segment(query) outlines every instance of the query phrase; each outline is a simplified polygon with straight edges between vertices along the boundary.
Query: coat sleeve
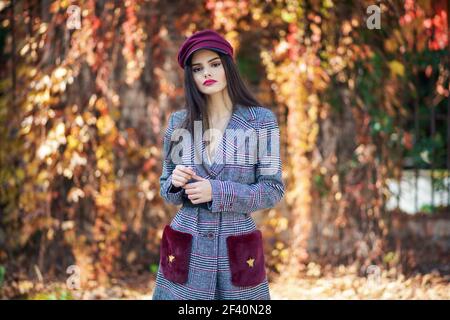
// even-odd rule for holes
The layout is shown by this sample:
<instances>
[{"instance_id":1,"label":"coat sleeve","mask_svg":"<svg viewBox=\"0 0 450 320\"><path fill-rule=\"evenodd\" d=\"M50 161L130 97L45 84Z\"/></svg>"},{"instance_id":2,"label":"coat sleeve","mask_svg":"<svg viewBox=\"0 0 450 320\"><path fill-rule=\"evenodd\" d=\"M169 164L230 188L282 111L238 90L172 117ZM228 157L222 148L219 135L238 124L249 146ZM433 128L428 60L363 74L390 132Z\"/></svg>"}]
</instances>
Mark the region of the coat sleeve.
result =
<instances>
[{"instance_id":1,"label":"coat sleeve","mask_svg":"<svg viewBox=\"0 0 450 320\"><path fill-rule=\"evenodd\" d=\"M183 195L185 191L183 188L178 188L172 185L172 173L176 166L172 160L171 156L168 154L171 137L174 127L173 121L174 115L173 112L169 118L168 126L165 132L163 142L163 164L162 173L160 177L160 195L168 202L173 204L178 205L183 203Z\"/></svg>"},{"instance_id":2,"label":"coat sleeve","mask_svg":"<svg viewBox=\"0 0 450 320\"><path fill-rule=\"evenodd\" d=\"M282 179L282 168L280 156L279 129L276 117L272 111L268 110L261 124L259 136L259 143L265 140L260 138L267 135L268 140L258 147L261 148L256 165L256 183L250 184L244 184L232 181L210 180L212 191L212 200L207 203L208 208L213 212L235 212L250 213L255 211L272 207L281 200L285 192L285 186Z\"/></svg>"}]
</instances>

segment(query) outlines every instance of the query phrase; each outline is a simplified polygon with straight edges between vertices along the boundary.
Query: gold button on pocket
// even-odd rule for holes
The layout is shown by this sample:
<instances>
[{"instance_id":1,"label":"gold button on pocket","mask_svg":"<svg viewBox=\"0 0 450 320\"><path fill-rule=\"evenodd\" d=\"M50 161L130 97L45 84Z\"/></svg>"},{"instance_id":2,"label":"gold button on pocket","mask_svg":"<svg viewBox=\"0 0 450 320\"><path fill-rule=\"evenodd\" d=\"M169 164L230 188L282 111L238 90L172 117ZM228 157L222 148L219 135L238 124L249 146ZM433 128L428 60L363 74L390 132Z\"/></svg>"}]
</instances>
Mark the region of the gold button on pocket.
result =
<instances>
[{"instance_id":1,"label":"gold button on pocket","mask_svg":"<svg viewBox=\"0 0 450 320\"><path fill-rule=\"evenodd\" d=\"M266 278L265 266L261 231L256 230L245 234L228 236L226 240L231 274L231 281L234 286L255 286L263 282Z\"/></svg>"},{"instance_id":2,"label":"gold button on pocket","mask_svg":"<svg viewBox=\"0 0 450 320\"><path fill-rule=\"evenodd\" d=\"M162 272L165 278L170 281L183 284L187 282L189 271L189 265L192 243L192 235L188 233L183 232L173 229L169 224L164 229L160 249L161 250L160 257L160 261Z\"/></svg>"}]
</instances>

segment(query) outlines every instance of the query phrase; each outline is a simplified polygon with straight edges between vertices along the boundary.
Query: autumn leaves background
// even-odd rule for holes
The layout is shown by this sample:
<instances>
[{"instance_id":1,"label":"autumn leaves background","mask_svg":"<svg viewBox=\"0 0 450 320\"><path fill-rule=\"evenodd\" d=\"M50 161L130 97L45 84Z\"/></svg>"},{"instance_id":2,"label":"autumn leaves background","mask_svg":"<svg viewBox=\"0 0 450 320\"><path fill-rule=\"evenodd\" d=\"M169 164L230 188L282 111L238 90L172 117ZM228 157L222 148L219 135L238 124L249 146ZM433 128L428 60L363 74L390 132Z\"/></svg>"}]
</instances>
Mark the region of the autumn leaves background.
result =
<instances>
[{"instance_id":1,"label":"autumn leaves background","mask_svg":"<svg viewBox=\"0 0 450 320\"><path fill-rule=\"evenodd\" d=\"M133 0L121 1L23 1L0 1L1 92L0 105L0 279L2 296L25 296L49 287L51 281L65 281L67 266L78 265L83 273L83 289L98 288L100 284L111 286L112 279L136 279L143 275L149 284L155 274L162 228L175 211L158 196L163 131L170 113L182 107L183 97L182 76L176 62L176 51L184 37L196 30L212 28L222 33L236 48L239 69L256 95L277 114L280 126L284 175L287 186L285 201L272 210L254 214L264 234L267 262L271 281L284 277L292 282L308 279L307 272L322 280L326 270L340 277L339 268L351 268L353 277L365 279L369 266L375 265L395 280L419 272L440 280L449 270L448 244L449 196L438 202L437 191L449 193L449 62L447 1L381 1L381 29L369 30L365 24L367 6L372 5L371 1L220 1L216 0L179 2ZM388 199L401 197L401 193L392 193L389 183L400 180L405 170L429 176L433 194L429 204L415 206L415 215L406 215L400 206L393 208L387 206ZM80 6L81 29L67 29L68 8L71 4ZM330 280L330 292L337 295L350 288L349 297L364 296L358 288L336 285ZM412 188L413 198L424 190ZM407 288L405 279L398 282L401 288ZM433 296L424 289L423 297ZM425 223L428 227L418 234Z\"/></svg>"}]
</instances>

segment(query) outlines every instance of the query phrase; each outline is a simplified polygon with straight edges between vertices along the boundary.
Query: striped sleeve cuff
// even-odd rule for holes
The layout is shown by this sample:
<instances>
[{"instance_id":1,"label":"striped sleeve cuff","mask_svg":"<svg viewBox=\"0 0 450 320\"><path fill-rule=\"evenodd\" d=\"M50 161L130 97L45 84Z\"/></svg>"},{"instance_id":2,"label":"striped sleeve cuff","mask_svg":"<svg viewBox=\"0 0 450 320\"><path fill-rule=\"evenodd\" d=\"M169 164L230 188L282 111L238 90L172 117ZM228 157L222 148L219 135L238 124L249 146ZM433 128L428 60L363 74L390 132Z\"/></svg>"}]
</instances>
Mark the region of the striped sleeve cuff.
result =
<instances>
[{"instance_id":1,"label":"striped sleeve cuff","mask_svg":"<svg viewBox=\"0 0 450 320\"><path fill-rule=\"evenodd\" d=\"M184 190L183 188L178 188L173 186L172 183L172 173L166 180L161 191L161 194L165 199L174 204L181 204L182 202L182 197Z\"/></svg>"},{"instance_id":2,"label":"striped sleeve cuff","mask_svg":"<svg viewBox=\"0 0 450 320\"><path fill-rule=\"evenodd\" d=\"M231 208L234 200L235 194L232 184L227 181L224 181L211 179L210 181L212 190L212 201L208 202L208 209L212 211L212 212L216 212L229 211Z\"/></svg>"}]
</instances>

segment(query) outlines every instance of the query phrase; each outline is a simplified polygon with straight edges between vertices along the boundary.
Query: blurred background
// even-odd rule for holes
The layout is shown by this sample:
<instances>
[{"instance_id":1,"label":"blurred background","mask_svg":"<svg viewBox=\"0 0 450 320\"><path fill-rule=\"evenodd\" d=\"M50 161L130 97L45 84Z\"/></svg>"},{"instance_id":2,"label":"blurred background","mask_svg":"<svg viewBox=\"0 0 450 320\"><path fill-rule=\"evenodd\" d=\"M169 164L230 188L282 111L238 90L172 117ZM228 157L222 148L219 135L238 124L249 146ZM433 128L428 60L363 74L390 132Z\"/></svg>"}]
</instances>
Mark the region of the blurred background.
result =
<instances>
[{"instance_id":1,"label":"blurred background","mask_svg":"<svg viewBox=\"0 0 450 320\"><path fill-rule=\"evenodd\" d=\"M176 60L178 46L195 31L210 28L222 33L234 46L239 70L253 93L277 115L281 131L283 171L287 194L277 207L252 214L265 239L266 264L273 299L415 299L450 299L450 198L449 9L447 0L368 1L304 0L192 0L182 1L130 0L120 1L18 0L0 2L0 298L30 299L151 298L159 257L159 245L164 225L170 222L178 208L164 202L159 195L162 139L170 113L183 108L183 73Z\"/></svg>"}]
</instances>

